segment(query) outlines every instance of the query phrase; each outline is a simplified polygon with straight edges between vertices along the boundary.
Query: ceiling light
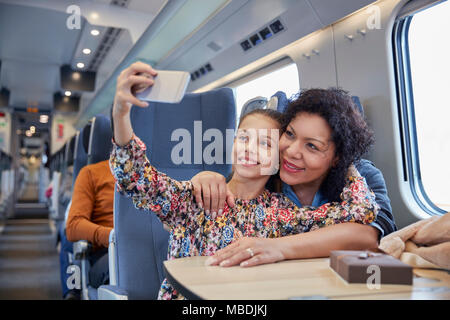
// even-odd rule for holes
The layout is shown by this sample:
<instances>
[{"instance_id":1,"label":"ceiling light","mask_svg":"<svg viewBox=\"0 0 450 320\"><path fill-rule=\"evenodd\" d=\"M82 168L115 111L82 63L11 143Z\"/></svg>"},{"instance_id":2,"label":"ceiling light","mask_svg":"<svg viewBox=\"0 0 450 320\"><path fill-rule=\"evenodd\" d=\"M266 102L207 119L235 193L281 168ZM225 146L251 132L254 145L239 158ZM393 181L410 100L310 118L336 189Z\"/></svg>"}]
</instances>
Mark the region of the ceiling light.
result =
<instances>
[{"instance_id":1,"label":"ceiling light","mask_svg":"<svg viewBox=\"0 0 450 320\"><path fill-rule=\"evenodd\" d=\"M94 29L92 30L91 31L91 35L96 36L98 36L100 34L99 30Z\"/></svg>"},{"instance_id":2,"label":"ceiling light","mask_svg":"<svg viewBox=\"0 0 450 320\"><path fill-rule=\"evenodd\" d=\"M87 55L88 55L92 52L91 51L89 48L86 48L82 50L83 53Z\"/></svg>"},{"instance_id":3,"label":"ceiling light","mask_svg":"<svg viewBox=\"0 0 450 320\"><path fill-rule=\"evenodd\" d=\"M99 16L97 12L92 12L90 16L91 16L92 19L98 19Z\"/></svg>"},{"instance_id":4,"label":"ceiling light","mask_svg":"<svg viewBox=\"0 0 450 320\"><path fill-rule=\"evenodd\" d=\"M84 64L84 63L79 62L78 64L77 62L77 67L81 69L82 67L83 69L85 65Z\"/></svg>"},{"instance_id":5,"label":"ceiling light","mask_svg":"<svg viewBox=\"0 0 450 320\"><path fill-rule=\"evenodd\" d=\"M75 80L79 80L81 76L79 72L73 72L72 75L72 79Z\"/></svg>"},{"instance_id":6,"label":"ceiling light","mask_svg":"<svg viewBox=\"0 0 450 320\"><path fill-rule=\"evenodd\" d=\"M47 123L49 118L49 116L47 115L41 115L40 118L40 123Z\"/></svg>"},{"instance_id":7,"label":"ceiling light","mask_svg":"<svg viewBox=\"0 0 450 320\"><path fill-rule=\"evenodd\" d=\"M67 97L71 96L71 91L65 91L65 96L67 96Z\"/></svg>"}]
</instances>

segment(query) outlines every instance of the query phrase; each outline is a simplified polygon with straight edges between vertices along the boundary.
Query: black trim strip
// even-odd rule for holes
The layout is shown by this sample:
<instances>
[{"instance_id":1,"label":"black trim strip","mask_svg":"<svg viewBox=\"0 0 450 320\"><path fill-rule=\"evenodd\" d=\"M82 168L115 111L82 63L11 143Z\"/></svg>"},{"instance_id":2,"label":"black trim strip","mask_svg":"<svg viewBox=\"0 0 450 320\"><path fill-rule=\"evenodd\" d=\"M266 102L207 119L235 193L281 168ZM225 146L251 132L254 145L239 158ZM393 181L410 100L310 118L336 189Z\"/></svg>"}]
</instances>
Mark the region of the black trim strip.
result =
<instances>
[{"instance_id":1,"label":"black trim strip","mask_svg":"<svg viewBox=\"0 0 450 320\"><path fill-rule=\"evenodd\" d=\"M166 275L168 282L173 286L175 290L179 291L186 299L193 300L203 300L202 298L191 291L185 287L173 277L167 269L165 265L164 266L164 271Z\"/></svg>"}]
</instances>

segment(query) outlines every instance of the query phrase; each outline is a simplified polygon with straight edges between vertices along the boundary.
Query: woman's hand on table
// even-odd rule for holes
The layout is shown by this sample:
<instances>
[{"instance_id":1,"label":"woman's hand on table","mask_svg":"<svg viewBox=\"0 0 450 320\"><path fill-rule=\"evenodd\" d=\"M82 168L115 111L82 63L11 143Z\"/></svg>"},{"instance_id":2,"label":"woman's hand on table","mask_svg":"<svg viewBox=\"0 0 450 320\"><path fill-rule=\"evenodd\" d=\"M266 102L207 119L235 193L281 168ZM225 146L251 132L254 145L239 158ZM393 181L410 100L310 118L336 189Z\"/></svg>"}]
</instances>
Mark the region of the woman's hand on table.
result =
<instances>
[{"instance_id":1,"label":"woman's hand on table","mask_svg":"<svg viewBox=\"0 0 450 320\"><path fill-rule=\"evenodd\" d=\"M282 241L279 239L253 238L242 238L217 252L206 260L206 265L218 265L222 267L228 267L238 265L242 267L248 267L285 260L285 257L282 251Z\"/></svg>"}]
</instances>

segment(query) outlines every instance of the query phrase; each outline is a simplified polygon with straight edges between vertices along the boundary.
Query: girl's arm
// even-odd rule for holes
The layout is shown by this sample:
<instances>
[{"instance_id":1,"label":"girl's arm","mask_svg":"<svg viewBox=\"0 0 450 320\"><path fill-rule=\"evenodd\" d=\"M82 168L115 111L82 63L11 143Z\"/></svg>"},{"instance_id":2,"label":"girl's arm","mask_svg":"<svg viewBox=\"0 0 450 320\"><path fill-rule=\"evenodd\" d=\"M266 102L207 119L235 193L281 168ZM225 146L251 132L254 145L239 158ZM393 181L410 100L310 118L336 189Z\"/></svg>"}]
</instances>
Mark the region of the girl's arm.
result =
<instances>
[{"instance_id":1,"label":"girl's arm","mask_svg":"<svg viewBox=\"0 0 450 320\"><path fill-rule=\"evenodd\" d=\"M167 176L159 171L151 165L145 153L146 147L144 143L134 135L127 145L121 147L114 143L112 152L110 158L110 166L116 181L117 188L121 194L131 197L136 208L153 211L159 218L164 223L170 227L181 224L185 224L189 216L189 212L195 211L192 190L192 186L190 182L180 182Z\"/></svg>"},{"instance_id":2,"label":"girl's arm","mask_svg":"<svg viewBox=\"0 0 450 320\"><path fill-rule=\"evenodd\" d=\"M150 66L141 62L136 62L121 72L117 79L116 92L114 100L112 113L114 128L114 141L119 146L124 146L131 140L133 133L130 118L130 111L133 104L140 107L148 107L148 103L142 101L136 98L134 94L154 84L152 77L157 76L157 72ZM134 90L138 88L140 90Z\"/></svg>"},{"instance_id":3,"label":"girl's arm","mask_svg":"<svg viewBox=\"0 0 450 320\"><path fill-rule=\"evenodd\" d=\"M120 192L132 198L134 205L138 208L154 211L162 221L170 226L183 222L185 213L192 203L192 188L190 182L179 182L157 171L150 163L145 154L146 147L139 138L134 136L130 118L130 111L133 104L142 107L147 107L148 103L141 101L133 95L137 92L143 90L154 83L152 78L158 74L150 66L141 62L137 62L122 71L118 78L112 113L114 128L113 149L110 159L110 166L117 183Z\"/></svg>"}]
</instances>

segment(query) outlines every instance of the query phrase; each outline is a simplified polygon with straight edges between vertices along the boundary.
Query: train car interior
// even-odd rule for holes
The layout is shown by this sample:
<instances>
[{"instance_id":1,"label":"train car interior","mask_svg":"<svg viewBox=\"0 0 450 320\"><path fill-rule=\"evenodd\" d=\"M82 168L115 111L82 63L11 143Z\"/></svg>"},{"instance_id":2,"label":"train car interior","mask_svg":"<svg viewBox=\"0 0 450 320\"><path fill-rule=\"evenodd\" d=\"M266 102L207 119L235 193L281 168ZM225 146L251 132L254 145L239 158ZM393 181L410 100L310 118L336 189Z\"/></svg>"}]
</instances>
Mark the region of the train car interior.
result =
<instances>
[{"instance_id":1,"label":"train car interior","mask_svg":"<svg viewBox=\"0 0 450 320\"><path fill-rule=\"evenodd\" d=\"M439 0L0 0L0 300L158 300L162 299L219 300L450 300L450 171L447 166L450 156L450 103L445 93L450 89L450 1ZM173 315L249 315L266 317L270 304L254 302L200 310L177 305ZM256 175L256 168L263 168L266 154L276 158L276 169L267 174ZM272 142L263 146L277 152L260 153L263 138ZM276 130L276 137L260 133Z\"/></svg>"}]
</instances>

